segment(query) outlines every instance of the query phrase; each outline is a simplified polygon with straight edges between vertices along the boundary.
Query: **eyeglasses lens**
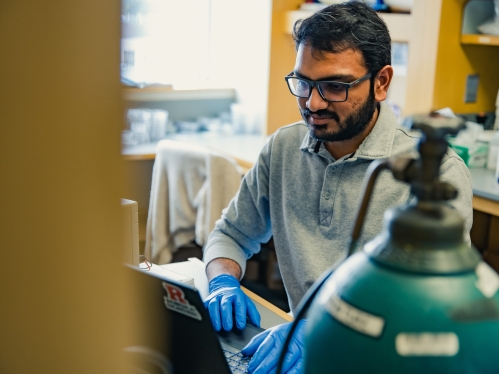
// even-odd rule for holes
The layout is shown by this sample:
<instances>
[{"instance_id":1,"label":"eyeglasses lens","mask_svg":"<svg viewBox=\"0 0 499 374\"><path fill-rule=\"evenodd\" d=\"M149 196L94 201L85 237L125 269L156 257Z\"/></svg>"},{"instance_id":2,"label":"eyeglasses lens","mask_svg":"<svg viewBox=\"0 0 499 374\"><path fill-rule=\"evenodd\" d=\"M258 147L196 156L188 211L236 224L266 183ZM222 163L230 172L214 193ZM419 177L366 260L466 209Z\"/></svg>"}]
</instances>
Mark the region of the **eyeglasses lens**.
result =
<instances>
[{"instance_id":1,"label":"eyeglasses lens","mask_svg":"<svg viewBox=\"0 0 499 374\"><path fill-rule=\"evenodd\" d=\"M299 97L302 97L307 98L309 95L310 91L310 87L309 83L300 79L296 78L290 78L288 81L291 90L293 94Z\"/></svg>"},{"instance_id":2,"label":"eyeglasses lens","mask_svg":"<svg viewBox=\"0 0 499 374\"><path fill-rule=\"evenodd\" d=\"M316 83L322 94L325 99L329 101L344 101L346 98L347 88L344 86L335 82L329 82L326 81L322 82L318 82ZM308 82L298 78L292 78L288 80L292 93L296 96L303 98L308 98L310 95L310 85Z\"/></svg>"}]
</instances>

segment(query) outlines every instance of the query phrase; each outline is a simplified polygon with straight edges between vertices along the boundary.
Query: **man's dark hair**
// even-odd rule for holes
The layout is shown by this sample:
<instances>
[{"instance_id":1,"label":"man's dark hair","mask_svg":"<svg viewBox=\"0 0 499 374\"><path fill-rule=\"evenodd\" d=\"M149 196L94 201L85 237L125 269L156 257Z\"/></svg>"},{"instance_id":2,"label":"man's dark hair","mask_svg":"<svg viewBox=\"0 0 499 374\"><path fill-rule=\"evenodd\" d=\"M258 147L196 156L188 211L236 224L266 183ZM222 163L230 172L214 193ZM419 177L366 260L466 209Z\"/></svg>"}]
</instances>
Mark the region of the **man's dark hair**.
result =
<instances>
[{"instance_id":1,"label":"man's dark hair","mask_svg":"<svg viewBox=\"0 0 499 374\"><path fill-rule=\"evenodd\" d=\"M293 35L296 49L302 44L310 46L313 53L327 52L338 53L350 49L357 50L362 53L365 65L372 74L372 80L383 66L391 64L391 40L387 26L384 22L369 5L361 1L352 1L344 3L331 5L317 12L305 19L297 21L294 26Z\"/></svg>"}]
</instances>

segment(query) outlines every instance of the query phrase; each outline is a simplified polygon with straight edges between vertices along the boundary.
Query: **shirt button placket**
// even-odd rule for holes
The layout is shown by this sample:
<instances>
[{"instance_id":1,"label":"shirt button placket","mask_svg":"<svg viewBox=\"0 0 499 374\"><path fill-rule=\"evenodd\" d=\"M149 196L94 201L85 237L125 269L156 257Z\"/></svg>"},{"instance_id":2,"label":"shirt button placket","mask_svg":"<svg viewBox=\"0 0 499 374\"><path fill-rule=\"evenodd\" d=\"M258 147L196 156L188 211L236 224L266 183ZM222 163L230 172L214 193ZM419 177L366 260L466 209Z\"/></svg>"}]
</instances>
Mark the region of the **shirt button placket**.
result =
<instances>
[{"instance_id":1,"label":"shirt button placket","mask_svg":"<svg viewBox=\"0 0 499 374\"><path fill-rule=\"evenodd\" d=\"M322 226L329 227L331 223L332 217L332 205L330 200L332 196L331 191L327 190L323 192L320 207L321 205L320 212L320 225ZM329 189L333 180L333 176L331 164L327 169L324 176L325 181L323 189Z\"/></svg>"}]
</instances>

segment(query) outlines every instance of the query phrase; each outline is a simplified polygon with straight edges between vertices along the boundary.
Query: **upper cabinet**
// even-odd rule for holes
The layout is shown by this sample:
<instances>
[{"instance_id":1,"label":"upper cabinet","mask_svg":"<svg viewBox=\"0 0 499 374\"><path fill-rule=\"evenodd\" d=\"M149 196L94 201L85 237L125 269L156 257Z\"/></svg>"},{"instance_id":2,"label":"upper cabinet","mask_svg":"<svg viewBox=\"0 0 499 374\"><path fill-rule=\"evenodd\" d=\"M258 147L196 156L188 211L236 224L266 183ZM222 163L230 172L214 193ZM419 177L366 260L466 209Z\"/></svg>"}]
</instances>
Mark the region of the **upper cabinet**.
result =
<instances>
[{"instance_id":1,"label":"upper cabinet","mask_svg":"<svg viewBox=\"0 0 499 374\"><path fill-rule=\"evenodd\" d=\"M441 0L438 39L437 51L434 62L435 68L435 77L432 87L432 110L448 106L458 113L490 112L495 110L495 103L499 87L499 48L492 46L484 41L492 41L492 37L482 34L477 34L477 26L493 16L493 0ZM476 98L470 102L467 87L467 82L471 82L473 76L478 78L478 85L476 91ZM464 42L466 35L475 35L476 43L469 44Z\"/></svg>"},{"instance_id":2,"label":"upper cabinet","mask_svg":"<svg viewBox=\"0 0 499 374\"><path fill-rule=\"evenodd\" d=\"M462 22L461 37L461 43L465 44L486 45L499 46L499 35L493 35L485 33L481 33L479 30L479 26L491 21L495 15L494 4L494 0L469 0L465 6Z\"/></svg>"}]
</instances>

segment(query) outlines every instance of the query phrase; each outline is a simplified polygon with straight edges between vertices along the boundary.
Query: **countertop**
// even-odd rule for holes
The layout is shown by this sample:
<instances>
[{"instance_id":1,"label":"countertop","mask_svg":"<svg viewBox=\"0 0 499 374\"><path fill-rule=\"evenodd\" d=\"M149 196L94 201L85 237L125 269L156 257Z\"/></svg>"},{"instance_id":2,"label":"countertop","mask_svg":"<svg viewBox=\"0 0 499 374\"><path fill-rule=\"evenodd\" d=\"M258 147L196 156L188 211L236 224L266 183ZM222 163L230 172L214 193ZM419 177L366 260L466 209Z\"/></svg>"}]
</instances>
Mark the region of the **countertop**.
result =
<instances>
[{"instance_id":1,"label":"countertop","mask_svg":"<svg viewBox=\"0 0 499 374\"><path fill-rule=\"evenodd\" d=\"M255 163L261 150L266 143L269 137L257 134L224 134L209 132L200 132L196 133L177 133L169 134L165 139L180 141L198 145L214 149L230 156L237 160L242 166L248 169ZM122 151L122 154L126 160L141 160L154 159L155 157L157 142L132 146L125 146Z\"/></svg>"},{"instance_id":2,"label":"countertop","mask_svg":"<svg viewBox=\"0 0 499 374\"><path fill-rule=\"evenodd\" d=\"M476 196L482 197L494 201L499 202L499 185L495 178L495 171L482 168L471 168L470 171L472 181L473 193Z\"/></svg>"}]
</instances>

